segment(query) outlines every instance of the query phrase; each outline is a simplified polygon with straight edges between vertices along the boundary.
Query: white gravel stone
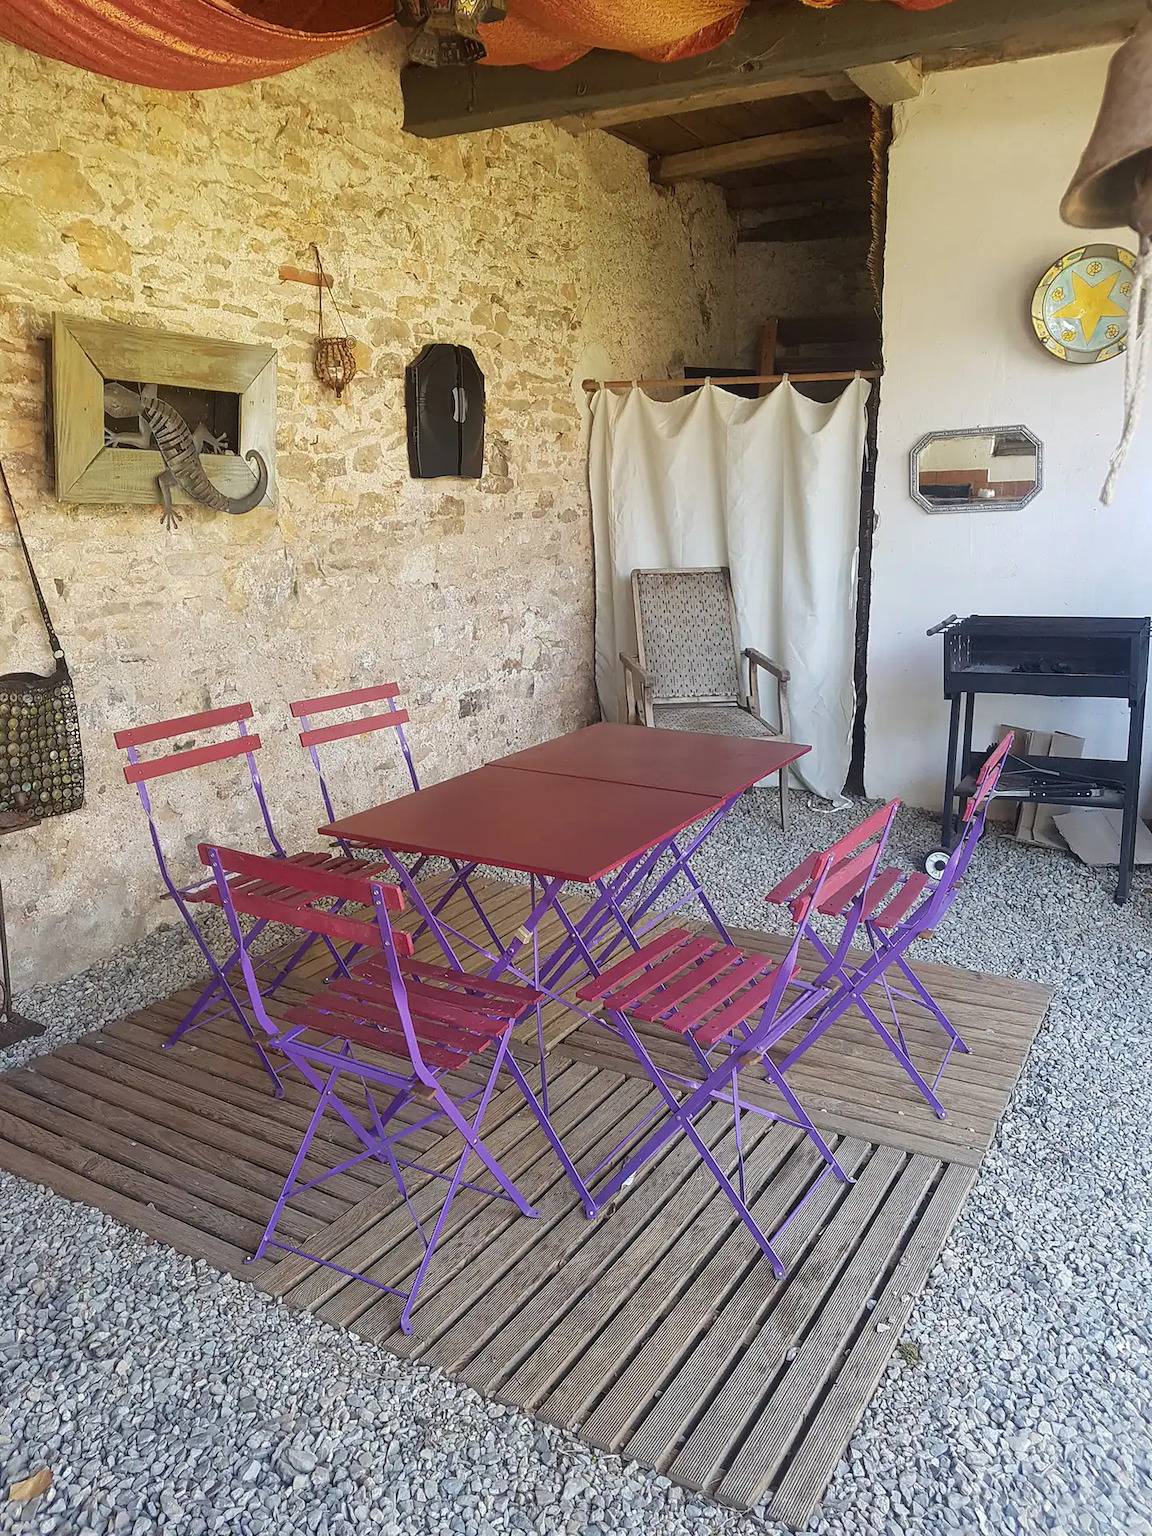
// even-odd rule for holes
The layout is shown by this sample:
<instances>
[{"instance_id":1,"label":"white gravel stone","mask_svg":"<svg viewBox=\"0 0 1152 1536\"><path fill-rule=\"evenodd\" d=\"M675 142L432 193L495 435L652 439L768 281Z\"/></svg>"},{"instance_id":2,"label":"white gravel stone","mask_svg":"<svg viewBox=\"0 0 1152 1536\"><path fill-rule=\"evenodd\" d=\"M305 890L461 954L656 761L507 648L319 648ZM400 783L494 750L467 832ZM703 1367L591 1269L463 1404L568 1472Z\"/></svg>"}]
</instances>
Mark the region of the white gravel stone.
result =
<instances>
[{"instance_id":1,"label":"white gravel stone","mask_svg":"<svg viewBox=\"0 0 1152 1536\"><path fill-rule=\"evenodd\" d=\"M746 1536L775 1529L759 1514L739 1515L483 1398L425 1367L400 1362L361 1341L268 1302L243 1285L45 1190L0 1173L0 1363L0 1532L93 1536L257 1536L262 1533L500 1536L517 1531L589 1536L632 1531L680 1536ZM954 913L921 956L1051 983L1058 993L981 1177L904 1332L910 1364L895 1357L811 1528L821 1536L1034 1536L1152 1536L1152 1423L1149 1084L1152 1080L1152 881L1141 872L1128 908L1112 905L1113 876L1049 852L989 837ZM762 893L803 853L834 838L858 812L826 816L800 802L789 839L775 826L772 796L749 795L697 863L724 918L744 926L783 927ZM11 1067L185 983L201 969L182 933L169 928L70 981L20 1000L49 1033L3 1058ZM903 812L893 851L915 865L936 839L929 817ZM5 1500L6 1487L45 1466L54 1474L50 1491L23 1505Z\"/></svg>"}]
</instances>

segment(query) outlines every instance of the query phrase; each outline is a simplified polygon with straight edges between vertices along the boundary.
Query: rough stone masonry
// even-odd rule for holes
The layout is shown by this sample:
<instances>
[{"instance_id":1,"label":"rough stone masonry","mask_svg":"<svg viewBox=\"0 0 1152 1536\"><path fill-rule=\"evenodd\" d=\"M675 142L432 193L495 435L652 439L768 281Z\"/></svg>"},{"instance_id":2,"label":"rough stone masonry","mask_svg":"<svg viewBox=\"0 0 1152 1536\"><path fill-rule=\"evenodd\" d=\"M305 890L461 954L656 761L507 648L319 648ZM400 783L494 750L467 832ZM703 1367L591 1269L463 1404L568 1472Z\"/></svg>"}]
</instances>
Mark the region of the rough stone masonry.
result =
<instances>
[{"instance_id":1,"label":"rough stone masonry","mask_svg":"<svg viewBox=\"0 0 1152 1536\"><path fill-rule=\"evenodd\" d=\"M315 782L286 725L288 699L396 678L406 693L418 766L430 782L593 716L591 551L578 380L587 372L650 376L729 353L734 232L716 187L652 188L643 155L599 132L577 136L549 125L425 142L400 131L397 39L377 39L303 70L240 88L180 96L126 86L0 46L0 447L75 678L84 726L89 798L85 810L4 842L2 857L19 986L72 972L168 917L135 799L110 740L115 728L248 697L256 707L268 792L286 843L309 846L319 819ZM278 347L278 508L232 518L194 507L171 535L151 507L60 505L52 493L47 341L55 311ZM480 481L413 481L407 476L402 369L429 340L469 344L488 377L487 463ZM238 774L221 767L198 790L183 776L158 791L164 827L190 874L203 835L255 845L251 811ZM321 247L350 331L370 350L370 366L338 403L311 375L316 290L277 280L281 263L308 266L310 241ZM0 671L45 667L48 657L10 528L0 532ZM383 798L401 785L380 738L343 745L334 775L346 804Z\"/></svg>"}]
</instances>

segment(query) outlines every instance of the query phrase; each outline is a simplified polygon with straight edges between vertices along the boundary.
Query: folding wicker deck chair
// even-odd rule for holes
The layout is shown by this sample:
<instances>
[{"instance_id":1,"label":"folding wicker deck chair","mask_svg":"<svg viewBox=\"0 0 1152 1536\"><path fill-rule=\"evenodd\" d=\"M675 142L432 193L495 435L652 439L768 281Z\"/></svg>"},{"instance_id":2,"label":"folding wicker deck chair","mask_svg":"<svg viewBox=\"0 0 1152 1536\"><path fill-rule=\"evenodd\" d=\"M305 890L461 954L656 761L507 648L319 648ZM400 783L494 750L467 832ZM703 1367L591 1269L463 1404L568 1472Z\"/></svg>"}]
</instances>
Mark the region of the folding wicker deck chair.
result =
<instances>
[{"instance_id":1,"label":"folding wicker deck chair","mask_svg":"<svg viewBox=\"0 0 1152 1536\"><path fill-rule=\"evenodd\" d=\"M233 972L239 956L235 949L227 960L218 960L191 910L196 905L220 906L219 894L213 879L180 885L172 873L149 783L243 757L247 767L247 782L256 803L260 832L276 859L337 872L354 864L346 855L322 851L286 854L274 826L254 755L262 747L259 735L248 733L247 723L253 716L252 704L244 702L115 732L114 743L126 752L125 780L135 787L148 822L149 834L162 881L208 967L209 981L163 1045L169 1049L190 1031L222 1013L231 1013L253 1044L280 1097L284 1089L277 1070L244 1011L233 984ZM141 758L139 748L209 733L224 727L234 727L236 733L150 758ZM273 971L269 992L277 988L312 945L311 938L288 957L265 961L262 967ZM382 867L355 863L357 873L369 873ZM267 924L260 921L251 936L255 939Z\"/></svg>"},{"instance_id":2,"label":"folding wicker deck chair","mask_svg":"<svg viewBox=\"0 0 1152 1536\"><path fill-rule=\"evenodd\" d=\"M400 888L354 873L300 865L211 846L201 846L237 948L254 1017L270 1048L293 1065L318 1093L314 1110L253 1258L273 1247L308 1258L403 1299L401 1327L411 1332L411 1316L456 1195L465 1186L512 1202L525 1217L537 1215L482 1140L483 1120L501 1070L507 1069L533 1104L532 1094L509 1050L511 1031L542 997L532 989L414 960L411 936L393 929L389 914L404 910ZM423 1243L424 1253L408 1284L389 1285L294 1246L275 1236L284 1208L294 1196L371 1157L389 1169ZM362 956L350 965L342 959L335 975L304 1002L271 1013L240 920L241 913L263 922L273 920L351 947ZM362 1150L314 1179L301 1180L301 1171L325 1114L336 1113L353 1132ZM405 1153L404 1137L439 1120L460 1133L462 1150L452 1172L437 1172ZM441 1180L448 1186L429 1232L419 1217L407 1169L419 1180ZM463 1177L473 1154L497 1186L479 1185ZM427 1110L415 1127L398 1122L398 1112L415 1100ZM479 1062L488 1067L478 1083L455 1075ZM347 915L348 906L369 908L369 919Z\"/></svg>"},{"instance_id":3,"label":"folding wicker deck chair","mask_svg":"<svg viewBox=\"0 0 1152 1536\"><path fill-rule=\"evenodd\" d=\"M819 898L828 862L819 862L814 870L810 891L797 905L797 928L786 955L779 961L679 929L663 933L577 991L580 999L601 1004L605 1022L627 1043L662 1101L589 1177L623 1156L622 1166L591 1196L601 1210L674 1135L686 1134L779 1278L786 1273L776 1247L780 1236L826 1177L852 1182L768 1052L805 1018L816 1015L829 996L829 990L795 983L797 960ZM740 1137L742 1115L749 1113L780 1121L804 1132L825 1166L771 1234L763 1232L748 1205L744 1155ZM696 1119L715 1100L731 1104L738 1152L736 1183L725 1173L695 1126ZM779 1111L746 1101L740 1091L740 1074L761 1073L784 1103ZM697 1068L691 1075L662 1066L661 1031L687 1045ZM638 1146L633 1143L646 1124L659 1117L660 1123Z\"/></svg>"},{"instance_id":4,"label":"folding wicker deck chair","mask_svg":"<svg viewBox=\"0 0 1152 1536\"><path fill-rule=\"evenodd\" d=\"M638 653L637 658L622 654L621 720L625 723L747 737L789 737L790 731L788 700L789 671L753 648L740 650L729 569L724 567L688 569L637 569L631 574ZM775 679L779 728L763 717L759 685L761 671ZM779 771L781 827L788 827L788 769ZM747 687L742 672L741 659L747 663Z\"/></svg>"},{"instance_id":5,"label":"folding wicker deck chair","mask_svg":"<svg viewBox=\"0 0 1152 1536\"><path fill-rule=\"evenodd\" d=\"M820 914L842 919L841 935L834 951L813 931L809 939L826 964L814 982L819 986L836 985L836 994L780 1065L785 1072L852 1006L858 1008L939 1118L947 1117L937 1089L954 1050L968 1055L969 1047L907 961L908 952L916 940L933 932L953 905L984 828L987 809L1012 746L1009 735L987 757L964 812L962 834L936 884L924 873L879 866L899 801L879 809L825 853L809 856L770 893L767 900L796 908L810 899L818 866L830 856L832 864L816 907ZM949 1044L930 1083L921 1072L910 1053L898 1002L925 1009L943 1031ZM868 994L875 985L882 989L892 1027L872 1007ZM862 936L869 954L864 961L851 954L853 944ZM894 985L889 974L894 968L904 985Z\"/></svg>"}]
</instances>

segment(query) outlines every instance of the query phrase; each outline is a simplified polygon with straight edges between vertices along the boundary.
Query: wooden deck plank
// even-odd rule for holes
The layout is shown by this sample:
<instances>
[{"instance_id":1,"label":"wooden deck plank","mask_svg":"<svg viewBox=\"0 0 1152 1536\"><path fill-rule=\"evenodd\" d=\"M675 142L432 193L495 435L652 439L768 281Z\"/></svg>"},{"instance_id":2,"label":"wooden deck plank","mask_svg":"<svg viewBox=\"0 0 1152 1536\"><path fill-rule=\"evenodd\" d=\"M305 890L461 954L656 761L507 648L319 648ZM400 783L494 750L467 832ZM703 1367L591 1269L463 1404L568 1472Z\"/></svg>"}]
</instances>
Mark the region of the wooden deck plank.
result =
<instances>
[{"instance_id":1,"label":"wooden deck plank","mask_svg":"<svg viewBox=\"0 0 1152 1536\"><path fill-rule=\"evenodd\" d=\"M126 1097L115 1092L115 1085L97 1078L93 1080L65 1062L58 1062L48 1071L46 1057L39 1071L26 1070L7 1074L3 1081L32 1097L88 1120L132 1141L227 1182L231 1186L253 1195L252 1205L257 1217L278 1197L288 1165L277 1175L229 1147L224 1128L188 1115L186 1128L172 1127L165 1109L131 1091ZM332 1222L346 1209L347 1202L321 1188L305 1192L297 1209L315 1222Z\"/></svg>"},{"instance_id":2,"label":"wooden deck plank","mask_svg":"<svg viewBox=\"0 0 1152 1536\"><path fill-rule=\"evenodd\" d=\"M253 1266L244 1267L250 1250L188 1221L176 1217L146 1201L148 1190L137 1185L137 1193L146 1198L139 1199L100 1180L101 1165L94 1161L87 1165L94 1177L52 1158L52 1144L46 1136L36 1137L30 1146L0 1136L0 1167L32 1183L45 1184L59 1196L104 1212L128 1227L196 1259L204 1259L217 1270L247 1279Z\"/></svg>"},{"instance_id":3,"label":"wooden deck plank","mask_svg":"<svg viewBox=\"0 0 1152 1536\"><path fill-rule=\"evenodd\" d=\"M892 1198L882 1207L798 1351L757 1422L755 1436L740 1448L732 1467L715 1489L717 1498L743 1508L757 1502L796 1436L797 1427L816 1403L822 1387L836 1367L853 1330L867 1314L866 1302L872 1297L894 1251L898 1251L906 1232L914 1225L920 1204L942 1169L932 1160L913 1156L901 1174Z\"/></svg>"},{"instance_id":4,"label":"wooden deck plank","mask_svg":"<svg viewBox=\"0 0 1152 1536\"><path fill-rule=\"evenodd\" d=\"M851 1353L809 1427L801 1455L795 1455L770 1505L770 1516L796 1529L804 1526L814 1512L851 1437L866 1408L976 1177L970 1169L947 1167L921 1220L912 1234ZM736 1466L729 1494L743 1503L749 1482Z\"/></svg>"},{"instance_id":5,"label":"wooden deck plank","mask_svg":"<svg viewBox=\"0 0 1152 1536\"><path fill-rule=\"evenodd\" d=\"M543 1194L531 1192L541 1214L538 1220L516 1219L510 1224L506 1241L482 1246L473 1234L466 1242L446 1247L443 1266L437 1268L414 1320L419 1332L406 1336L398 1330L398 1307L387 1299L377 1303L354 1324L354 1331L366 1338L375 1338L397 1354L431 1356L447 1333L450 1342L436 1352L435 1364L459 1342L476 1346L486 1317L502 1306L510 1288L502 1279L570 1207L571 1187L553 1176ZM617 1079L608 1097L578 1123L566 1144L574 1161L591 1160L608 1150L628 1116L644 1097L640 1084ZM468 1328L459 1327L460 1318L475 1304L478 1308Z\"/></svg>"},{"instance_id":6,"label":"wooden deck plank","mask_svg":"<svg viewBox=\"0 0 1152 1536\"><path fill-rule=\"evenodd\" d=\"M611 1383L621 1374L686 1291L699 1278L703 1290L711 1297L718 1287L700 1273L700 1255L720 1256L738 1229L738 1217L721 1191L716 1187L703 1213L683 1231L651 1273L641 1282L620 1295L623 1305L614 1316L607 1311L583 1350L564 1370L558 1382L541 1381L538 1369L525 1392L525 1406L533 1407L541 1418L562 1428L573 1428L586 1417L592 1403L604 1396ZM753 1202L777 1175L798 1143L797 1133L781 1125L770 1125L757 1150L758 1177L754 1175L748 1191ZM513 1382L506 1383L501 1392L502 1400L515 1401ZM547 1387L549 1393L540 1403L540 1394Z\"/></svg>"},{"instance_id":7,"label":"wooden deck plank","mask_svg":"<svg viewBox=\"0 0 1152 1536\"><path fill-rule=\"evenodd\" d=\"M607 1213L589 1223L515 1084L500 1087L485 1118L485 1138L541 1214L534 1222L481 1189L460 1191L409 1336L398 1331L399 1300L291 1254L246 1264L314 1106L314 1090L290 1071L285 1098L278 1098L237 1021L214 1017L167 1052L160 1047L200 990L193 985L0 1079L0 1167L48 1186L397 1354L422 1359L605 1450L621 1451L721 1501L750 1508L774 1485L772 1517L796 1526L809 1519L874 1389L1009 1101L1050 996L1044 987L930 963L914 967L975 1050L953 1058L942 1084L949 1118L937 1122L863 1017L853 1010L788 1075L856 1182L847 1188L826 1178L789 1225L779 1245L790 1275L779 1282L686 1140L672 1139ZM544 1010L556 1122L581 1167L596 1162L654 1100L631 1052L602 1029L553 1001ZM285 1237L391 1285L412 1276L422 1248L386 1167L366 1161L290 1206ZM767 1228L791 1208L822 1165L808 1143L791 1127L745 1117L749 1202ZM477 877L475 887L502 933L524 921L530 900L527 885ZM317 945L281 988L273 1013L314 994L332 969L331 956ZM318 1133L307 1171L319 1173L360 1149L350 1129L330 1116ZM459 1139L431 1126L410 1134L421 1163L443 1172L459 1158ZM917 1061L938 1061L944 1037L932 1021L912 1013L906 1033ZM713 1104L700 1121L726 1167L735 1157L729 1116ZM489 943L465 896L454 895L444 915L477 943ZM414 1170L410 1194L421 1213L435 1209L443 1184ZM685 1047L656 1026L642 1026L659 1059L671 1066ZM736 942L778 957L783 935L734 930ZM521 1025L520 1062L535 1062L535 1017ZM747 1097L777 1108L772 1088L743 1074ZM548 918L543 949L563 937L559 919ZM416 947L426 959L442 958L428 932ZM477 1063L460 1077L473 1086L485 1070ZM415 1104L402 1115L406 1125L426 1112ZM483 970L483 956L468 950L468 967Z\"/></svg>"},{"instance_id":8,"label":"wooden deck plank","mask_svg":"<svg viewBox=\"0 0 1152 1536\"><path fill-rule=\"evenodd\" d=\"M740 1340L734 1365L668 1469L673 1478L695 1488L713 1487L729 1456L752 1437L759 1446L764 1437L768 1390L775 1379L794 1384L810 1358L824 1371L831 1370L845 1339L838 1327L837 1293L854 1273L867 1275L889 1250L883 1246L889 1214L918 1196L905 1172L907 1157L893 1148L880 1148L838 1210L806 1262L767 1313L763 1323L747 1330ZM787 1358L815 1318L815 1324L791 1363ZM748 1436L749 1421L755 1421L755 1436Z\"/></svg>"},{"instance_id":9,"label":"wooden deck plank","mask_svg":"<svg viewBox=\"0 0 1152 1536\"><path fill-rule=\"evenodd\" d=\"M389 1216L378 1222L359 1241L335 1255L338 1262L367 1276L371 1281L398 1286L407 1283L423 1257L423 1244L411 1221L413 1215L434 1221L448 1188L442 1180L428 1179L411 1184L409 1205L397 1205ZM517 1105L514 1113L494 1129L485 1128L485 1143L509 1176L518 1186L532 1165L545 1157L558 1175L560 1171L536 1122ZM285 1298L287 1304L308 1307L333 1326L347 1327L372 1305L378 1294L369 1286L326 1282L321 1274L309 1276ZM465 1187L459 1191L441 1237L439 1274L444 1275L451 1260L452 1244L466 1224L480 1211L486 1211L494 1197ZM564 1135L585 1111L587 1101L582 1092L592 1074L566 1072L557 1077L556 1128ZM445 1137L445 1172L459 1156L460 1144L455 1137ZM492 1211L480 1241L492 1242L501 1217ZM472 1181L491 1180L476 1158L466 1172ZM505 1221L523 1218L510 1202L501 1206ZM463 1246L470 1252L477 1238L474 1230ZM612 1086L607 1083L602 1090L606 1097Z\"/></svg>"}]
</instances>

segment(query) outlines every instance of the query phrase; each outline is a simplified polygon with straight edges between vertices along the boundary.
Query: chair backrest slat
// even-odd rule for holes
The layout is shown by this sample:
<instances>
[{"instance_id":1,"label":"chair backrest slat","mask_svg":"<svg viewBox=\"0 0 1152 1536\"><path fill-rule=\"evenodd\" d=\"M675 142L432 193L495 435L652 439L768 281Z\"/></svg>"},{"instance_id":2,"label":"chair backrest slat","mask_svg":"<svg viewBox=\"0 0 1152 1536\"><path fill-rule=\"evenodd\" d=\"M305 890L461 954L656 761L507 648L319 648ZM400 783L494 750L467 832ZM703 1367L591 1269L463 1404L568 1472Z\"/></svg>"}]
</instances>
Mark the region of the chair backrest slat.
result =
<instances>
[{"instance_id":1,"label":"chair backrest slat","mask_svg":"<svg viewBox=\"0 0 1152 1536\"><path fill-rule=\"evenodd\" d=\"M252 734L200 747L193 747L157 758L141 760L124 765L124 777L130 785L235 757L246 756L262 746L260 735Z\"/></svg>"},{"instance_id":2,"label":"chair backrest slat","mask_svg":"<svg viewBox=\"0 0 1152 1536\"><path fill-rule=\"evenodd\" d=\"M165 845L148 786L153 781L239 758L245 759L249 785L256 802L264 833L273 852L283 859L284 851L276 834L255 758L262 745L260 735L248 732L246 722L253 717L253 705L247 700L157 722L124 728L114 733L115 744L126 752L125 780L134 787L148 821L149 834L162 880L192 932L200 933L185 899L185 893L169 869ZM226 726L235 727L223 740L212 741L148 758L139 756L139 747Z\"/></svg>"},{"instance_id":3,"label":"chair backrest slat","mask_svg":"<svg viewBox=\"0 0 1152 1536\"><path fill-rule=\"evenodd\" d=\"M332 741L370 733L382 729L399 727L409 722L409 716L406 710L400 709L384 714L363 717L326 726L312 728L299 732L302 746L309 747Z\"/></svg>"},{"instance_id":4,"label":"chair backrest slat","mask_svg":"<svg viewBox=\"0 0 1152 1536\"><path fill-rule=\"evenodd\" d=\"M631 573L639 659L650 679L654 703L742 703L744 698L729 570L725 567L678 570L641 568Z\"/></svg>"},{"instance_id":5,"label":"chair backrest slat","mask_svg":"<svg viewBox=\"0 0 1152 1536\"><path fill-rule=\"evenodd\" d=\"M386 729L394 729L412 789L419 790L420 784L404 728L409 721L408 710L394 705L385 712L365 715L320 726L312 725L312 716L372 703L397 699L400 691L397 683L389 682L294 702L289 705L292 716L300 722L299 740L310 759L318 781L327 821L337 820L337 813L319 750L321 745ZM341 841L339 845L347 854L353 845Z\"/></svg>"},{"instance_id":6,"label":"chair backrest slat","mask_svg":"<svg viewBox=\"0 0 1152 1536\"><path fill-rule=\"evenodd\" d=\"M143 726L125 728L114 733L114 743L119 748L138 747L174 737L228 724L233 724L252 718L254 708L249 701L233 705L212 709Z\"/></svg>"},{"instance_id":7,"label":"chair backrest slat","mask_svg":"<svg viewBox=\"0 0 1152 1536\"><path fill-rule=\"evenodd\" d=\"M398 683L391 682L293 702L289 707L294 718L325 713L359 704L377 702L398 697L400 691Z\"/></svg>"}]
</instances>

